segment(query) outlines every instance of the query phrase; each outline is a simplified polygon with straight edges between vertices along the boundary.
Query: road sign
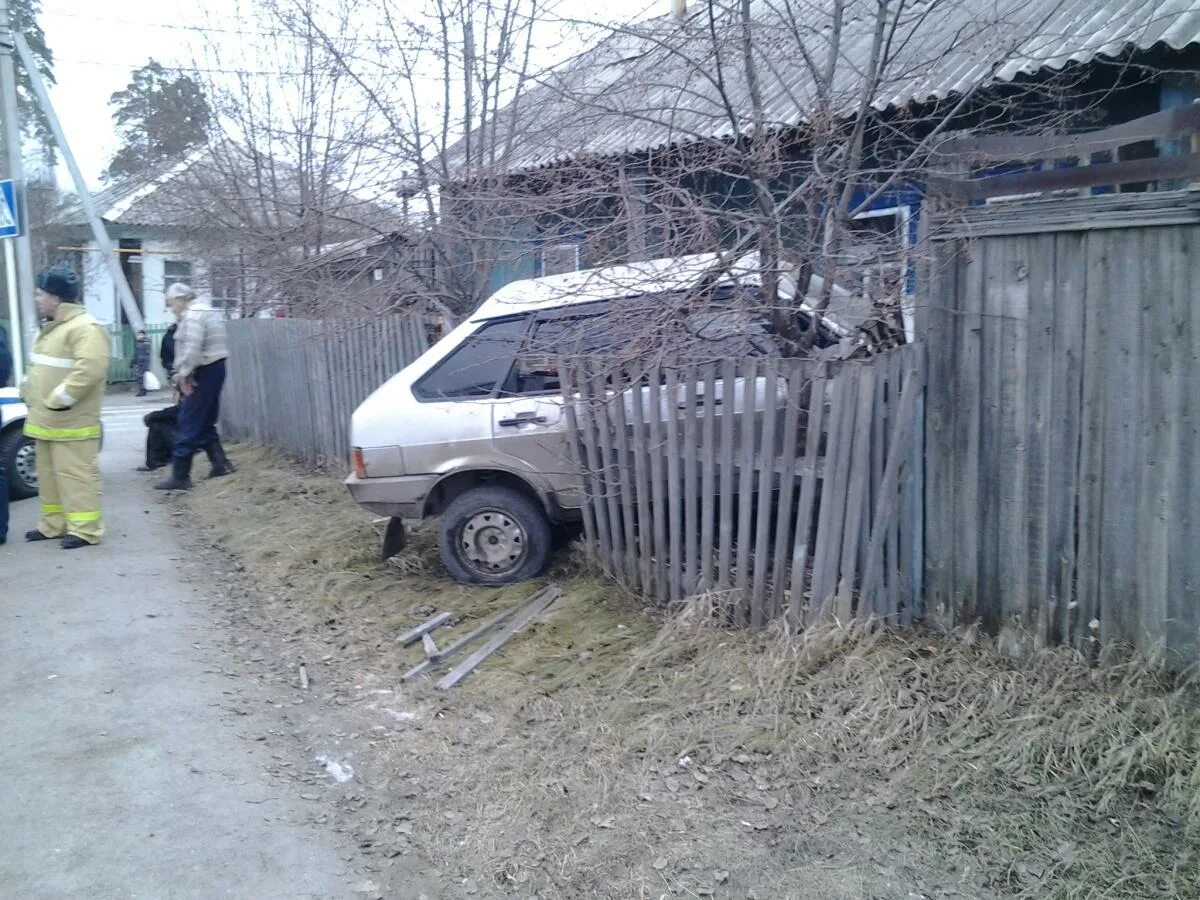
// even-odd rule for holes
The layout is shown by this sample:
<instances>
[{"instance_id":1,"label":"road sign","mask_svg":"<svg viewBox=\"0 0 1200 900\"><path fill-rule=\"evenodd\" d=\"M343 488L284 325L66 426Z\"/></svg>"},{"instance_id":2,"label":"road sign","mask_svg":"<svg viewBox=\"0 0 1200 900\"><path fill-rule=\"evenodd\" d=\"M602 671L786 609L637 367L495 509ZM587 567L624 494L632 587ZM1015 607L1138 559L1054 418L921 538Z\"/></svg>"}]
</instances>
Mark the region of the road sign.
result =
<instances>
[{"instance_id":1,"label":"road sign","mask_svg":"<svg viewBox=\"0 0 1200 900\"><path fill-rule=\"evenodd\" d=\"M0 180L0 238L7 237L17 237L23 234L20 219L16 183L12 180Z\"/></svg>"}]
</instances>

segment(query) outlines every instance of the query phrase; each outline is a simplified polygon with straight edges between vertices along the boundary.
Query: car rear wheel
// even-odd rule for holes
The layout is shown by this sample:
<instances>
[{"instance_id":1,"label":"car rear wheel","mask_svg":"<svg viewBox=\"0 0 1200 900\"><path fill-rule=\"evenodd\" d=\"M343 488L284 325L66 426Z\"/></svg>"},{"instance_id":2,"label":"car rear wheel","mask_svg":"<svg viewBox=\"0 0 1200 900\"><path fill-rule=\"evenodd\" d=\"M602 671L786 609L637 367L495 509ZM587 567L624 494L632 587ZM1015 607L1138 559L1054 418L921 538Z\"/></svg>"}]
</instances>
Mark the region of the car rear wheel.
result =
<instances>
[{"instance_id":1,"label":"car rear wheel","mask_svg":"<svg viewBox=\"0 0 1200 900\"><path fill-rule=\"evenodd\" d=\"M38 490L35 443L18 428L13 428L0 437L0 463L7 471L10 497L15 500L25 499L37 496Z\"/></svg>"},{"instance_id":2,"label":"car rear wheel","mask_svg":"<svg viewBox=\"0 0 1200 900\"><path fill-rule=\"evenodd\" d=\"M468 490L452 501L443 513L439 533L439 549L443 564L457 582L469 584L503 585L528 580L540 574L548 562L552 543L549 521L541 506L518 491L506 487L486 486Z\"/></svg>"}]
</instances>

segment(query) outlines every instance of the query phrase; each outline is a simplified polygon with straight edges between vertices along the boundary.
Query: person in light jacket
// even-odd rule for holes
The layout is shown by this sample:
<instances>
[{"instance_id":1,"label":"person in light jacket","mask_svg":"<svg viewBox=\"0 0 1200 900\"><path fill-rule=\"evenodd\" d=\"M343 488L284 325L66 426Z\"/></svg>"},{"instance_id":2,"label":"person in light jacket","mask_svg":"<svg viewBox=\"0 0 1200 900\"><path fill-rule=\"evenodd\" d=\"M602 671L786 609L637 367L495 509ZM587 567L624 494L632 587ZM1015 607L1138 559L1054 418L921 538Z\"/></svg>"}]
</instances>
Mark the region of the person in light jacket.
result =
<instances>
[{"instance_id":1,"label":"person in light jacket","mask_svg":"<svg viewBox=\"0 0 1200 900\"><path fill-rule=\"evenodd\" d=\"M174 380L182 396L176 428L171 477L155 486L160 490L189 490L192 485L190 475L194 453L205 451L211 464L210 478L232 474L234 468L221 445L216 427L219 411L219 401L226 374L225 365L228 353L223 315L208 303L197 299L194 291L186 284L175 283L168 290L166 299L180 322L175 337Z\"/></svg>"},{"instance_id":2,"label":"person in light jacket","mask_svg":"<svg viewBox=\"0 0 1200 900\"><path fill-rule=\"evenodd\" d=\"M110 338L104 328L78 304L80 285L78 276L68 267L51 266L37 275L36 303L44 321L30 355L28 370L20 394L29 409L23 432L35 441L41 516L37 527L24 535L29 542L60 539L63 549L74 549L98 543L103 535L100 505L101 487L98 459L101 433L101 409L108 369Z\"/></svg>"}]
</instances>

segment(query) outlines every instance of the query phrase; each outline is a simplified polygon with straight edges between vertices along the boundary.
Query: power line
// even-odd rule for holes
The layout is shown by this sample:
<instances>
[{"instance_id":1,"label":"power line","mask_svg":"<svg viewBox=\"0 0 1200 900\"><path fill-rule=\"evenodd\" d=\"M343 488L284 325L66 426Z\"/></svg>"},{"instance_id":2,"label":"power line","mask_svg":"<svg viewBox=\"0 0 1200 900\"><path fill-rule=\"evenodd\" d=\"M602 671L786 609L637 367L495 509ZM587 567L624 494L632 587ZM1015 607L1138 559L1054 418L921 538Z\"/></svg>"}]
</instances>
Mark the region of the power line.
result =
<instances>
[{"instance_id":1,"label":"power line","mask_svg":"<svg viewBox=\"0 0 1200 900\"><path fill-rule=\"evenodd\" d=\"M318 41L319 37L303 35L287 29L271 30L253 30L226 28L207 25L197 25L141 20L115 19L105 18L100 20L103 24L124 27L146 27L184 31L202 34L219 34L251 37L288 38L300 41ZM389 47L398 47L397 41L391 39L341 35L336 40L351 43L363 43ZM41 17L67 18L75 20L86 19L93 24L97 21L96 16L69 12L42 12ZM413 49L416 45L404 45L406 49Z\"/></svg>"}]
</instances>

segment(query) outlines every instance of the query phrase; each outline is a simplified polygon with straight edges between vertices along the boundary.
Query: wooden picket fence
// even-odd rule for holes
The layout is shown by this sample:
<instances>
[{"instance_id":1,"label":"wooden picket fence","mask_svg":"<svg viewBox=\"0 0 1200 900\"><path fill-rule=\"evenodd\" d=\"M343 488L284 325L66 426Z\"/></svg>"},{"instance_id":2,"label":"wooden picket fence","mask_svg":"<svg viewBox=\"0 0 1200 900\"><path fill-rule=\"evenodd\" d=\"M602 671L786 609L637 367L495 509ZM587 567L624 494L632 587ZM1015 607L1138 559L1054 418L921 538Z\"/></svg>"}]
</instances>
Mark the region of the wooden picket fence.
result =
<instances>
[{"instance_id":1,"label":"wooden picket fence","mask_svg":"<svg viewBox=\"0 0 1200 900\"><path fill-rule=\"evenodd\" d=\"M245 319L228 323L229 350L228 382L222 394L221 429L233 440L250 440L274 446L301 460L318 465L348 465L349 455L349 422L354 409L381 384L419 356L428 347L424 319L418 315L392 315L366 320Z\"/></svg>"},{"instance_id":2,"label":"wooden picket fence","mask_svg":"<svg viewBox=\"0 0 1200 900\"><path fill-rule=\"evenodd\" d=\"M810 360L739 359L696 365L668 361L642 367L619 366L597 357L561 360L565 395L580 398L566 407L574 462L581 471L585 494L585 535L589 548L609 574L630 589L668 608L702 595L716 599L733 625L762 626L784 615L795 629L829 618L871 617L906 625L920 614L922 555L922 387L917 348L910 345L869 361L817 362Z\"/></svg>"}]
</instances>

